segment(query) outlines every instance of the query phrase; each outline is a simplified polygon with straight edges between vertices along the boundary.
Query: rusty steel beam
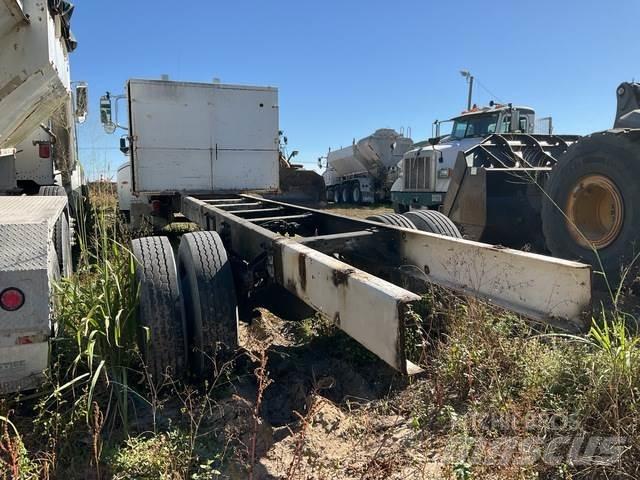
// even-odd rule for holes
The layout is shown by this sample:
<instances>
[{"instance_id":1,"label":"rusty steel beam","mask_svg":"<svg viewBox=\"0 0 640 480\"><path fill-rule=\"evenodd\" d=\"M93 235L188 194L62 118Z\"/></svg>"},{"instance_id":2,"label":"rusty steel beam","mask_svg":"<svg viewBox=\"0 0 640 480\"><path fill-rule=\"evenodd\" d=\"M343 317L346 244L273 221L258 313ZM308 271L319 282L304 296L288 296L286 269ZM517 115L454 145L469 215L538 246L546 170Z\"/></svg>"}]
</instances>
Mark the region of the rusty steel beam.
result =
<instances>
[{"instance_id":1,"label":"rusty steel beam","mask_svg":"<svg viewBox=\"0 0 640 480\"><path fill-rule=\"evenodd\" d=\"M203 228L219 231L229 252L249 261L267 252L273 271L273 280L330 320L334 321L340 328L391 366L401 372L407 374L417 373L421 369L406 359L405 330L411 303L420 300L420 296L302 244L293 239L282 236L243 218L192 197L184 197L182 201L182 213Z\"/></svg>"},{"instance_id":2,"label":"rusty steel beam","mask_svg":"<svg viewBox=\"0 0 640 480\"><path fill-rule=\"evenodd\" d=\"M219 232L230 254L249 262L267 255L270 278L325 316L333 320L343 330L390 365L404 373L414 372L418 368L407 361L405 354L405 329L411 304L420 299L418 295L357 267L361 266L372 272L395 269L416 279L437 284L490 302L536 320L575 330L584 327L585 312L590 310L591 288L591 269L587 265L504 248L346 217L326 212L242 194L244 200L266 208L284 208L293 215L252 219L242 218L234 213L193 197L182 197L182 213L201 227ZM285 237L258 224L273 220L303 219L307 220L307 230L316 234L306 238ZM331 255L344 253L344 258L361 259L349 264Z\"/></svg>"},{"instance_id":3,"label":"rusty steel beam","mask_svg":"<svg viewBox=\"0 0 640 480\"><path fill-rule=\"evenodd\" d=\"M356 223L360 230L373 227L383 230L396 232L395 244L400 257L401 267L425 280L487 301L535 320L570 330L582 330L588 325L591 308L591 266L581 263L460 239L345 217L336 214L269 200L265 204L287 206L298 210L317 213L320 223L337 225L342 232ZM248 199L256 199L249 195L242 195Z\"/></svg>"}]
</instances>

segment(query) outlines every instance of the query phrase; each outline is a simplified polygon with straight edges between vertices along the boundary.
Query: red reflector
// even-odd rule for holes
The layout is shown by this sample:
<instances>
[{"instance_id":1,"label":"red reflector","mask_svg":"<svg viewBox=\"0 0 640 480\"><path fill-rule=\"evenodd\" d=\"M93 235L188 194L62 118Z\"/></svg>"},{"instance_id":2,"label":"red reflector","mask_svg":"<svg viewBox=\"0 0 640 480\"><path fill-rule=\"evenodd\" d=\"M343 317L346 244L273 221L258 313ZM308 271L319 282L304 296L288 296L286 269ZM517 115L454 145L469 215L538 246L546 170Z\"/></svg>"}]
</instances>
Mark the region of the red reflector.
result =
<instances>
[{"instance_id":1,"label":"red reflector","mask_svg":"<svg viewBox=\"0 0 640 480\"><path fill-rule=\"evenodd\" d=\"M5 310L9 311L13 311L17 310L23 306L25 300L24 295L21 291L15 288L7 288L0 293L0 306Z\"/></svg>"},{"instance_id":2,"label":"red reflector","mask_svg":"<svg viewBox=\"0 0 640 480\"><path fill-rule=\"evenodd\" d=\"M152 210L155 213L159 213L161 209L161 202L158 200L154 200L151 202Z\"/></svg>"},{"instance_id":3,"label":"red reflector","mask_svg":"<svg viewBox=\"0 0 640 480\"><path fill-rule=\"evenodd\" d=\"M42 158L49 158L51 155L51 147L50 143L46 142L44 143L40 143L39 146L39 157Z\"/></svg>"}]
</instances>

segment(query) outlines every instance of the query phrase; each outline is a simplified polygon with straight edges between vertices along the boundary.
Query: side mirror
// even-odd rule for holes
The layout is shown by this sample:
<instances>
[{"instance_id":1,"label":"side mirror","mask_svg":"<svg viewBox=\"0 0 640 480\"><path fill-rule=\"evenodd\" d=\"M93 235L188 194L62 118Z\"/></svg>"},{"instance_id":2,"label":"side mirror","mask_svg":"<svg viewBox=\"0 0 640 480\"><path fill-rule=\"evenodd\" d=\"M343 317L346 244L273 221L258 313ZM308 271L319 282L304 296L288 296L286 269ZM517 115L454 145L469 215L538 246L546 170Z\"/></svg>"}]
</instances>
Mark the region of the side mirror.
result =
<instances>
[{"instance_id":1,"label":"side mirror","mask_svg":"<svg viewBox=\"0 0 640 480\"><path fill-rule=\"evenodd\" d=\"M101 96L100 101L100 116L101 122L106 133L112 134L116 131L116 126L112 119L112 107L110 93L109 95L108 91L106 95Z\"/></svg>"},{"instance_id":2,"label":"side mirror","mask_svg":"<svg viewBox=\"0 0 640 480\"><path fill-rule=\"evenodd\" d=\"M120 139L120 150L124 155L128 155L130 150L129 142L128 141L128 137L124 134Z\"/></svg>"},{"instance_id":3,"label":"side mirror","mask_svg":"<svg viewBox=\"0 0 640 480\"><path fill-rule=\"evenodd\" d=\"M88 112L88 87L86 83L78 83L75 88L75 115L76 121L80 124L85 123Z\"/></svg>"},{"instance_id":4,"label":"side mirror","mask_svg":"<svg viewBox=\"0 0 640 480\"><path fill-rule=\"evenodd\" d=\"M322 169L322 157L319 157L317 161L318 167L320 169Z\"/></svg>"}]
</instances>

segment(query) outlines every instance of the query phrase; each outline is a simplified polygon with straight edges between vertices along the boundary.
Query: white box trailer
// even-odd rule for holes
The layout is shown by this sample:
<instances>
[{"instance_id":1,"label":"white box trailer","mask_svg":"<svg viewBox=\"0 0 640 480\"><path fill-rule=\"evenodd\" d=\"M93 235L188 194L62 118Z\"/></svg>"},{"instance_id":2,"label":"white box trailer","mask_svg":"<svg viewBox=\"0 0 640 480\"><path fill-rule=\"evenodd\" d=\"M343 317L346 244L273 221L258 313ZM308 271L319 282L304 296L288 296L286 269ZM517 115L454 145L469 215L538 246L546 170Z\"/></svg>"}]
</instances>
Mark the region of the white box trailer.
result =
<instances>
[{"instance_id":1,"label":"white box trailer","mask_svg":"<svg viewBox=\"0 0 640 480\"><path fill-rule=\"evenodd\" d=\"M129 131L132 172L132 191L137 194L163 194L175 192L206 192L277 191L279 184L278 92L276 88L248 86L131 79L127 84L127 94L129 101Z\"/></svg>"}]
</instances>

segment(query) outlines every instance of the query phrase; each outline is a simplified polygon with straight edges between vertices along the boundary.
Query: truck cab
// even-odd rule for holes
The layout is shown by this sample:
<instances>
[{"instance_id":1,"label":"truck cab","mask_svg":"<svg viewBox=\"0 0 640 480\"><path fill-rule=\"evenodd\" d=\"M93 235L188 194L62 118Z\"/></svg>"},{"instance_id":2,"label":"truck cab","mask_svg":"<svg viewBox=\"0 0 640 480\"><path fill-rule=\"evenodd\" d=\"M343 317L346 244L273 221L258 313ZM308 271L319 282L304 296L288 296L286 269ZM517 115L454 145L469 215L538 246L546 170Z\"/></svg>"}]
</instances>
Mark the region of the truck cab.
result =
<instances>
[{"instance_id":1,"label":"truck cab","mask_svg":"<svg viewBox=\"0 0 640 480\"><path fill-rule=\"evenodd\" d=\"M391 189L391 198L395 209L400 212L415 208L436 208L443 203L449 184L458 153L466 150L480 143L488 136L495 133L534 133L535 111L529 107L498 104L491 104L487 107L481 108L476 106L447 121L435 122L435 137L417 144L403 156L397 167L399 174ZM451 132L441 135L440 130L444 123L452 123Z\"/></svg>"}]
</instances>

